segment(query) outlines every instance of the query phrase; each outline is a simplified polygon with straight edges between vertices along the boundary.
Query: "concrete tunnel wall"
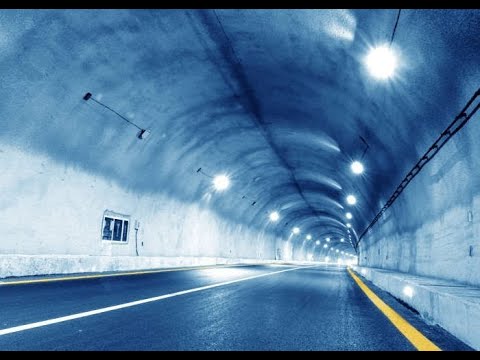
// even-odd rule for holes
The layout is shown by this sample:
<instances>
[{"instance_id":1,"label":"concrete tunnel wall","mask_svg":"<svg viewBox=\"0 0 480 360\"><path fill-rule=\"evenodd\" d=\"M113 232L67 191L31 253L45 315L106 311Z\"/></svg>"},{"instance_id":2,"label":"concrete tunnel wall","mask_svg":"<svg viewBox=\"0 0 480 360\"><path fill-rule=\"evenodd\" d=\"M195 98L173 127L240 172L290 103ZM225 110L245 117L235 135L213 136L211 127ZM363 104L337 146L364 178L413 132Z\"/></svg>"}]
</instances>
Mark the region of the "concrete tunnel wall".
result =
<instances>
[{"instance_id":1,"label":"concrete tunnel wall","mask_svg":"<svg viewBox=\"0 0 480 360\"><path fill-rule=\"evenodd\" d=\"M3 170L0 180L2 195L0 202L0 224L2 231L0 262L0 276L10 276L91 271L100 271L164 266L199 265L254 260L273 260L276 255L276 238L262 231L254 231L240 224L234 224L216 215L203 203L192 204L173 199L165 195L151 194L136 194L101 176L87 173L78 168L63 165L45 156L29 153L17 148L1 144L0 166ZM130 216L129 242L125 243L102 240L102 222L105 209ZM141 222L138 232L138 252L141 258L136 260L134 220ZM143 257L154 257L153 261Z\"/></svg>"},{"instance_id":2,"label":"concrete tunnel wall","mask_svg":"<svg viewBox=\"0 0 480 360\"><path fill-rule=\"evenodd\" d=\"M480 286L480 178L477 173L480 166L480 123L475 117L451 140L408 186L391 207L365 237L360 244L359 264L363 266L382 268L413 274L458 281L467 284ZM465 93L465 100L470 95Z\"/></svg>"},{"instance_id":3,"label":"concrete tunnel wall","mask_svg":"<svg viewBox=\"0 0 480 360\"><path fill-rule=\"evenodd\" d=\"M317 261L331 254L322 248L326 237L332 237L331 247L352 252L350 243L339 240L347 235L345 211L353 212L352 229L357 233L367 226L394 187L478 87L478 36L470 30L478 24L478 11L404 10L394 45L402 54L398 78L385 84L371 79L361 62L370 46L385 40L396 20L394 10L213 10L77 10L16 10L0 12L1 80L0 182L1 276L79 270L62 264L59 257L75 256L82 272L124 259L133 267L141 267L134 250L134 220L140 221L138 258L159 262L147 266L195 263L278 258L304 260L312 253ZM376 266L478 284L478 257L475 243L478 200L475 118L411 184L361 244L360 261L364 266ZM101 242L102 215L106 209L131 216L128 246ZM97 104L81 98L87 92L152 133L145 141L135 138L137 130ZM195 171L201 167L209 176L226 171L232 179L232 189L223 194L212 192L211 178ZM361 136L370 144L364 162L367 171L360 177L351 174L349 163L364 152ZM281 211L281 221L275 226L267 221L271 210ZM350 193L357 195L358 205L349 208L344 199ZM301 236L291 237L292 226L301 227ZM473 223L463 224L469 209L473 212ZM307 232L313 235L311 243L304 240ZM473 257L464 255L473 244ZM455 182L457 171L463 182Z\"/></svg>"}]
</instances>

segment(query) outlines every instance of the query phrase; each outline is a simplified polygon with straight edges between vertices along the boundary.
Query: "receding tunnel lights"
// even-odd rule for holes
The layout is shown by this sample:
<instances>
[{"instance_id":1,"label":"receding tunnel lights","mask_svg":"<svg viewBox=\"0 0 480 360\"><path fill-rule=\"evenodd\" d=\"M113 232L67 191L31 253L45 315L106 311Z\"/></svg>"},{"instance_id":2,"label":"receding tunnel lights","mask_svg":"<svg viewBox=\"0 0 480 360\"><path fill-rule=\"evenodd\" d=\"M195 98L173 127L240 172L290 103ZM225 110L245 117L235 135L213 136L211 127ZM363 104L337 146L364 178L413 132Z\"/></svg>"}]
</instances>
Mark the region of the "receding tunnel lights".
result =
<instances>
[{"instance_id":1,"label":"receding tunnel lights","mask_svg":"<svg viewBox=\"0 0 480 360\"><path fill-rule=\"evenodd\" d=\"M300 233L300 229L298 227L294 227L292 230L293 234L299 234Z\"/></svg>"},{"instance_id":2,"label":"receding tunnel lights","mask_svg":"<svg viewBox=\"0 0 480 360\"><path fill-rule=\"evenodd\" d=\"M347 219L352 219L353 216L352 215L350 212L347 212L345 215Z\"/></svg>"},{"instance_id":3,"label":"receding tunnel lights","mask_svg":"<svg viewBox=\"0 0 480 360\"><path fill-rule=\"evenodd\" d=\"M307 234L306 238L307 240L311 240L312 238L313 237L309 234Z\"/></svg>"},{"instance_id":4,"label":"receding tunnel lights","mask_svg":"<svg viewBox=\"0 0 480 360\"><path fill-rule=\"evenodd\" d=\"M346 198L347 203L350 205L355 205L357 201L355 196L353 195L348 195Z\"/></svg>"},{"instance_id":5,"label":"receding tunnel lights","mask_svg":"<svg viewBox=\"0 0 480 360\"><path fill-rule=\"evenodd\" d=\"M327 242L330 242L331 239L328 237L326 239Z\"/></svg>"},{"instance_id":6,"label":"receding tunnel lights","mask_svg":"<svg viewBox=\"0 0 480 360\"><path fill-rule=\"evenodd\" d=\"M270 213L269 217L272 222L275 222L279 220L279 213L276 211L274 211Z\"/></svg>"},{"instance_id":7,"label":"receding tunnel lights","mask_svg":"<svg viewBox=\"0 0 480 360\"><path fill-rule=\"evenodd\" d=\"M351 224L349 223L346 224L347 228L351 228Z\"/></svg>"},{"instance_id":8,"label":"receding tunnel lights","mask_svg":"<svg viewBox=\"0 0 480 360\"><path fill-rule=\"evenodd\" d=\"M328 244L324 244L323 248L328 248Z\"/></svg>"},{"instance_id":9,"label":"receding tunnel lights","mask_svg":"<svg viewBox=\"0 0 480 360\"><path fill-rule=\"evenodd\" d=\"M224 175L216 175L213 180L213 184L216 190L221 191L225 190L229 187L230 183L228 176Z\"/></svg>"},{"instance_id":10,"label":"receding tunnel lights","mask_svg":"<svg viewBox=\"0 0 480 360\"><path fill-rule=\"evenodd\" d=\"M341 237L340 242L344 242L344 238L342 238Z\"/></svg>"},{"instance_id":11,"label":"receding tunnel lights","mask_svg":"<svg viewBox=\"0 0 480 360\"><path fill-rule=\"evenodd\" d=\"M395 69L397 65L397 60L395 55L388 45L383 45L378 47L371 49L365 59L365 63L370 74L375 78L384 80L389 78L393 76Z\"/></svg>"},{"instance_id":12,"label":"receding tunnel lights","mask_svg":"<svg viewBox=\"0 0 480 360\"><path fill-rule=\"evenodd\" d=\"M317 240L316 243L316 245L320 245L320 240Z\"/></svg>"},{"instance_id":13,"label":"receding tunnel lights","mask_svg":"<svg viewBox=\"0 0 480 360\"><path fill-rule=\"evenodd\" d=\"M363 173L364 169L363 164L361 162L357 161L353 161L351 164L351 169L354 174L359 174Z\"/></svg>"}]
</instances>

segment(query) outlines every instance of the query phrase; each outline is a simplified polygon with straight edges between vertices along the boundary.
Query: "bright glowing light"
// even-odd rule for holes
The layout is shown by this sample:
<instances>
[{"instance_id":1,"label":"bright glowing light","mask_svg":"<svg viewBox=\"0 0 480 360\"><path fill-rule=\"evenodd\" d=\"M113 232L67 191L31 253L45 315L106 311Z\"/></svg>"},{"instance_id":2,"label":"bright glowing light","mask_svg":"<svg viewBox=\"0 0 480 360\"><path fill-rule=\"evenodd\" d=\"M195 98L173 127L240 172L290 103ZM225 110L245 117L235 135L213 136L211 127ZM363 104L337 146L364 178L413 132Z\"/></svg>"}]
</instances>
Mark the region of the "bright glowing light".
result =
<instances>
[{"instance_id":1,"label":"bright glowing light","mask_svg":"<svg viewBox=\"0 0 480 360\"><path fill-rule=\"evenodd\" d=\"M325 262L329 262L330 260L331 259L327 256L326 258L325 256Z\"/></svg>"},{"instance_id":2,"label":"bright glowing light","mask_svg":"<svg viewBox=\"0 0 480 360\"><path fill-rule=\"evenodd\" d=\"M328 244L324 244L323 247L324 248L328 248Z\"/></svg>"},{"instance_id":3,"label":"bright glowing light","mask_svg":"<svg viewBox=\"0 0 480 360\"><path fill-rule=\"evenodd\" d=\"M354 174L359 174L363 173L364 169L363 164L358 161L353 161L351 164L351 169Z\"/></svg>"},{"instance_id":4,"label":"bright glowing light","mask_svg":"<svg viewBox=\"0 0 480 360\"><path fill-rule=\"evenodd\" d=\"M414 291L412 287L407 285L403 289L403 294L408 297L411 298L413 297Z\"/></svg>"},{"instance_id":5,"label":"bright glowing light","mask_svg":"<svg viewBox=\"0 0 480 360\"><path fill-rule=\"evenodd\" d=\"M230 183L230 182L229 178L225 175L218 175L214 177L213 184L216 190L221 191L225 190L229 187Z\"/></svg>"},{"instance_id":6,"label":"bright glowing light","mask_svg":"<svg viewBox=\"0 0 480 360\"><path fill-rule=\"evenodd\" d=\"M361 269L361 273L362 275L366 275L366 273L367 273L365 269Z\"/></svg>"},{"instance_id":7,"label":"bright glowing light","mask_svg":"<svg viewBox=\"0 0 480 360\"><path fill-rule=\"evenodd\" d=\"M341 237L340 242L344 242L344 238L342 238Z\"/></svg>"},{"instance_id":8,"label":"bright glowing light","mask_svg":"<svg viewBox=\"0 0 480 360\"><path fill-rule=\"evenodd\" d=\"M316 243L316 245L320 245L320 240L317 240Z\"/></svg>"},{"instance_id":9,"label":"bright glowing light","mask_svg":"<svg viewBox=\"0 0 480 360\"><path fill-rule=\"evenodd\" d=\"M269 216L270 220L274 222L278 221L279 217L279 213L276 211L272 211L274 212L271 212Z\"/></svg>"},{"instance_id":10,"label":"bright glowing light","mask_svg":"<svg viewBox=\"0 0 480 360\"><path fill-rule=\"evenodd\" d=\"M352 215L350 212L347 212L345 215L347 219L352 219L353 216Z\"/></svg>"},{"instance_id":11,"label":"bright glowing light","mask_svg":"<svg viewBox=\"0 0 480 360\"><path fill-rule=\"evenodd\" d=\"M393 51L392 51L388 45L384 45L371 49L365 59L365 63L370 74L374 77L378 79L387 79L393 76L397 63L396 57Z\"/></svg>"},{"instance_id":12,"label":"bright glowing light","mask_svg":"<svg viewBox=\"0 0 480 360\"><path fill-rule=\"evenodd\" d=\"M347 203L351 205L355 205L357 201L355 196L353 195L348 195L346 198Z\"/></svg>"},{"instance_id":13,"label":"bright glowing light","mask_svg":"<svg viewBox=\"0 0 480 360\"><path fill-rule=\"evenodd\" d=\"M347 228L351 228L351 224L349 223L346 224Z\"/></svg>"},{"instance_id":14,"label":"bright glowing light","mask_svg":"<svg viewBox=\"0 0 480 360\"><path fill-rule=\"evenodd\" d=\"M342 256L344 253L344 251L341 251Z\"/></svg>"},{"instance_id":15,"label":"bright glowing light","mask_svg":"<svg viewBox=\"0 0 480 360\"><path fill-rule=\"evenodd\" d=\"M300 230L298 227L294 227L292 230L293 233L295 234L299 234Z\"/></svg>"},{"instance_id":16,"label":"bright glowing light","mask_svg":"<svg viewBox=\"0 0 480 360\"><path fill-rule=\"evenodd\" d=\"M327 242L330 242L330 238L328 236L326 239Z\"/></svg>"},{"instance_id":17,"label":"bright glowing light","mask_svg":"<svg viewBox=\"0 0 480 360\"><path fill-rule=\"evenodd\" d=\"M309 233L306 237L307 240L311 240L312 238L312 237Z\"/></svg>"},{"instance_id":18,"label":"bright glowing light","mask_svg":"<svg viewBox=\"0 0 480 360\"><path fill-rule=\"evenodd\" d=\"M337 254L339 251L338 249L335 250Z\"/></svg>"}]
</instances>

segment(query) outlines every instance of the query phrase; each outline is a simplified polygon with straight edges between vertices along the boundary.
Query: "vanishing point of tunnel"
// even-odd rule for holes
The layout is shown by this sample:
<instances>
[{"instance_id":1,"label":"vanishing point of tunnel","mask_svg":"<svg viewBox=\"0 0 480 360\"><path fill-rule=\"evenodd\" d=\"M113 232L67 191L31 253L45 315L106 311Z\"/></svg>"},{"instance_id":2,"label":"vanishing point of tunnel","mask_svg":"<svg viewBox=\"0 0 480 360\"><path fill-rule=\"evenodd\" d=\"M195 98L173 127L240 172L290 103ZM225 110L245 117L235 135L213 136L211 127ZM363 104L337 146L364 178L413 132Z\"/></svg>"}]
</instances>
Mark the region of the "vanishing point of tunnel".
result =
<instances>
[{"instance_id":1,"label":"vanishing point of tunnel","mask_svg":"<svg viewBox=\"0 0 480 360\"><path fill-rule=\"evenodd\" d=\"M348 351L371 350L469 351L480 350L480 11L475 9L238 9L2 9L0 19L0 350L245 350Z\"/></svg>"}]
</instances>

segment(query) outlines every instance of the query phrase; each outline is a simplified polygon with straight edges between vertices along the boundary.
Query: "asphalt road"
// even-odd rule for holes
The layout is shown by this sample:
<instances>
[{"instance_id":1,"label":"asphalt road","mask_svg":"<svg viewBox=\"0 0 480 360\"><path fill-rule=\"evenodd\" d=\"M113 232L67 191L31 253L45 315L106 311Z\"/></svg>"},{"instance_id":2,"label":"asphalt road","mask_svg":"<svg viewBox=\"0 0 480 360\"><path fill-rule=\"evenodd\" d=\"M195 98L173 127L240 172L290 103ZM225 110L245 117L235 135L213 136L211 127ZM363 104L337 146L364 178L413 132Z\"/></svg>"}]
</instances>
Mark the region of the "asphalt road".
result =
<instances>
[{"instance_id":1,"label":"asphalt road","mask_svg":"<svg viewBox=\"0 0 480 360\"><path fill-rule=\"evenodd\" d=\"M0 334L2 330L144 299L150 301L121 308L111 308L99 313L35 327L27 326L19 331L0 336L0 350L416 350L411 344L369 300L344 268L333 266L304 267L272 265L268 266L239 266L125 276L17 285L0 285ZM425 324L420 317L387 294L368 283L371 289L413 325L443 350L468 350L468 347L438 327ZM226 283L212 288L207 285ZM170 297L160 297L168 294L175 294Z\"/></svg>"}]
</instances>

